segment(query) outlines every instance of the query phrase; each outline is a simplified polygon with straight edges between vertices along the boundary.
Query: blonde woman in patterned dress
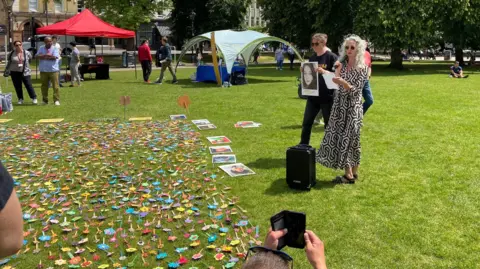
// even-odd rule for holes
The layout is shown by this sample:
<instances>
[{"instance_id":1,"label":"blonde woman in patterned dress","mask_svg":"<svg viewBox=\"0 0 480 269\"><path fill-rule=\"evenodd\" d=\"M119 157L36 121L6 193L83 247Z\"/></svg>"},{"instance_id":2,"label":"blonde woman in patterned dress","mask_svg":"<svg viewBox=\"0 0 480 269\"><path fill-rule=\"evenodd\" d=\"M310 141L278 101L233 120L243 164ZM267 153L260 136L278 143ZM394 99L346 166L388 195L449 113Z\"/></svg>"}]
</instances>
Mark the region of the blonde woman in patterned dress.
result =
<instances>
[{"instance_id":1,"label":"blonde woman in patterned dress","mask_svg":"<svg viewBox=\"0 0 480 269\"><path fill-rule=\"evenodd\" d=\"M360 163L361 148L360 145L360 133L362 125L363 116L362 99L362 90L367 78L368 69L365 64L364 57L366 46L366 42L356 35L349 35L344 41L340 53L340 60L336 64L336 76L332 81L340 86L335 95L329 124L326 131L324 138L316 157L317 162L327 167L335 169L345 169L345 174L336 178L333 182L337 184L353 184L358 178L358 170Z\"/></svg>"}]
</instances>

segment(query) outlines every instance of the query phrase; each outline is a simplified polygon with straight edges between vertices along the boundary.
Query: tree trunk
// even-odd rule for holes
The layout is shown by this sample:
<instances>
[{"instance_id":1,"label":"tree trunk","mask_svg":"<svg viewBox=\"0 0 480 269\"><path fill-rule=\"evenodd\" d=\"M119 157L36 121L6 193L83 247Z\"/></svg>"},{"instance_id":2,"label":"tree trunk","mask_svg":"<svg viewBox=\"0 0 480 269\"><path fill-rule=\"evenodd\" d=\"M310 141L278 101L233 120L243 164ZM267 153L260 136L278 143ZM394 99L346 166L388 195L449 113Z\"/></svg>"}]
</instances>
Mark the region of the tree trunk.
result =
<instances>
[{"instance_id":1,"label":"tree trunk","mask_svg":"<svg viewBox=\"0 0 480 269\"><path fill-rule=\"evenodd\" d=\"M391 54L391 61L389 65L390 68L394 68L400 70L404 69L403 68L403 60L401 52L402 51L398 48L393 48Z\"/></svg>"},{"instance_id":2,"label":"tree trunk","mask_svg":"<svg viewBox=\"0 0 480 269\"><path fill-rule=\"evenodd\" d=\"M456 61L458 61L460 65L461 66L465 66L463 51L463 47L461 46L456 46L455 49L455 57Z\"/></svg>"}]
</instances>

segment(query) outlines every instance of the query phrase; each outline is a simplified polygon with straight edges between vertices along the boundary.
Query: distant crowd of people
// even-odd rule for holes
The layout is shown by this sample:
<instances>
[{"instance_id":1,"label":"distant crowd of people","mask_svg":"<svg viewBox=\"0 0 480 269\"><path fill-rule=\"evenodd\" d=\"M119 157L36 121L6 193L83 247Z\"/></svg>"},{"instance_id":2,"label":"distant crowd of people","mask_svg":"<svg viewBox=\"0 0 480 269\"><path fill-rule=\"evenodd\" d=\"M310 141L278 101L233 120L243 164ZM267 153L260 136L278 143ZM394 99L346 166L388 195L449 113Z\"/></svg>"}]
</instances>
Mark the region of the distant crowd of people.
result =
<instances>
[{"instance_id":1,"label":"distant crowd of people","mask_svg":"<svg viewBox=\"0 0 480 269\"><path fill-rule=\"evenodd\" d=\"M39 64L38 68L40 72L42 99L44 105L49 103L48 93L50 86L53 88L53 100L55 105L60 106L60 94L59 87L63 87L59 80L60 74L60 69L62 61L61 52L61 46L57 41L57 37L44 37L44 45L39 48L37 54L33 55L28 51L23 48L22 42L18 41L13 41L14 49L7 55L7 64L4 73L5 78L11 76L14 87L17 95L19 105L24 104L24 98L22 84L24 85L31 100L34 105L38 104L38 99L31 80L31 73L30 62L35 57L39 60ZM80 59L80 53L76 46L75 42L70 43L72 52L70 55L69 67L71 72L71 83L70 87L81 86L81 80L79 71Z\"/></svg>"}]
</instances>

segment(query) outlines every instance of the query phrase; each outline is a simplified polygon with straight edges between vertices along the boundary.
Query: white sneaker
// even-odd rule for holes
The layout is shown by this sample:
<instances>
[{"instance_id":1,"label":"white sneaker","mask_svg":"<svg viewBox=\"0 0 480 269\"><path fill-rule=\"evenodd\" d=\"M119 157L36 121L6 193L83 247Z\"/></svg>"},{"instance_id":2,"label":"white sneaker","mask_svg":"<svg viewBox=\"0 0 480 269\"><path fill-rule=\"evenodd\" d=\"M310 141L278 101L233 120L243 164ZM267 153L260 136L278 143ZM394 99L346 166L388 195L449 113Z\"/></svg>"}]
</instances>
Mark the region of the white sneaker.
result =
<instances>
[{"instance_id":1,"label":"white sneaker","mask_svg":"<svg viewBox=\"0 0 480 269\"><path fill-rule=\"evenodd\" d=\"M22 105L23 104L23 100L21 99L19 100L18 101L18 105Z\"/></svg>"},{"instance_id":2,"label":"white sneaker","mask_svg":"<svg viewBox=\"0 0 480 269\"><path fill-rule=\"evenodd\" d=\"M53 103L57 106L60 106L60 102L59 101L55 101L55 103Z\"/></svg>"},{"instance_id":3,"label":"white sneaker","mask_svg":"<svg viewBox=\"0 0 480 269\"><path fill-rule=\"evenodd\" d=\"M38 104L38 100L37 99L33 99L32 102L35 106L36 105Z\"/></svg>"}]
</instances>

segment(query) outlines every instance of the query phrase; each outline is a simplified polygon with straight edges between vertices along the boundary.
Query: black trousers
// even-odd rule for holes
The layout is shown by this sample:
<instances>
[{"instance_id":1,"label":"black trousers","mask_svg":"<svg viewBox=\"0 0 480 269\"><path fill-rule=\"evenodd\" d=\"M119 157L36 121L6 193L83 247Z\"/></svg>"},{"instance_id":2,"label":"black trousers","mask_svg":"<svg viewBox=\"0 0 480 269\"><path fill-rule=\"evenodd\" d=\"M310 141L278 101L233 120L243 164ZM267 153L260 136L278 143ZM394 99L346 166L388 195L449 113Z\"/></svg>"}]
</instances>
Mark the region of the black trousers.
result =
<instances>
[{"instance_id":1,"label":"black trousers","mask_svg":"<svg viewBox=\"0 0 480 269\"><path fill-rule=\"evenodd\" d=\"M333 103L333 101L329 103L325 103L317 98L313 98L309 97L307 100L302 127L301 141L300 144L305 144L310 145L310 138L313 125L316 117L321 110L323 118L325 125L325 130L328 124L331 110Z\"/></svg>"},{"instance_id":2,"label":"black trousers","mask_svg":"<svg viewBox=\"0 0 480 269\"><path fill-rule=\"evenodd\" d=\"M295 59L295 55L289 55L290 65L290 69L293 70L294 61Z\"/></svg>"},{"instance_id":3,"label":"black trousers","mask_svg":"<svg viewBox=\"0 0 480 269\"><path fill-rule=\"evenodd\" d=\"M33 88L31 80L31 76L25 76L24 77L23 72L16 72L12 71L11 74L13 84L16 91L17 96L19 100L24 100L22 85L22 81L24 84L29 96L32 100L37 98L36 94Z\"/></svg>"},{"instance_id":4,"label":"black trousers","mask_svg":"<svg viewBox=\"0 0 480 269\"><path fill-rule=\"evenodd\" d=\"M152 62L147 60L143 60L145 61L141 61L141 63L143 74L144 81L146 82L148 81L152 71Z\"/></svg>"}]
</instances>

